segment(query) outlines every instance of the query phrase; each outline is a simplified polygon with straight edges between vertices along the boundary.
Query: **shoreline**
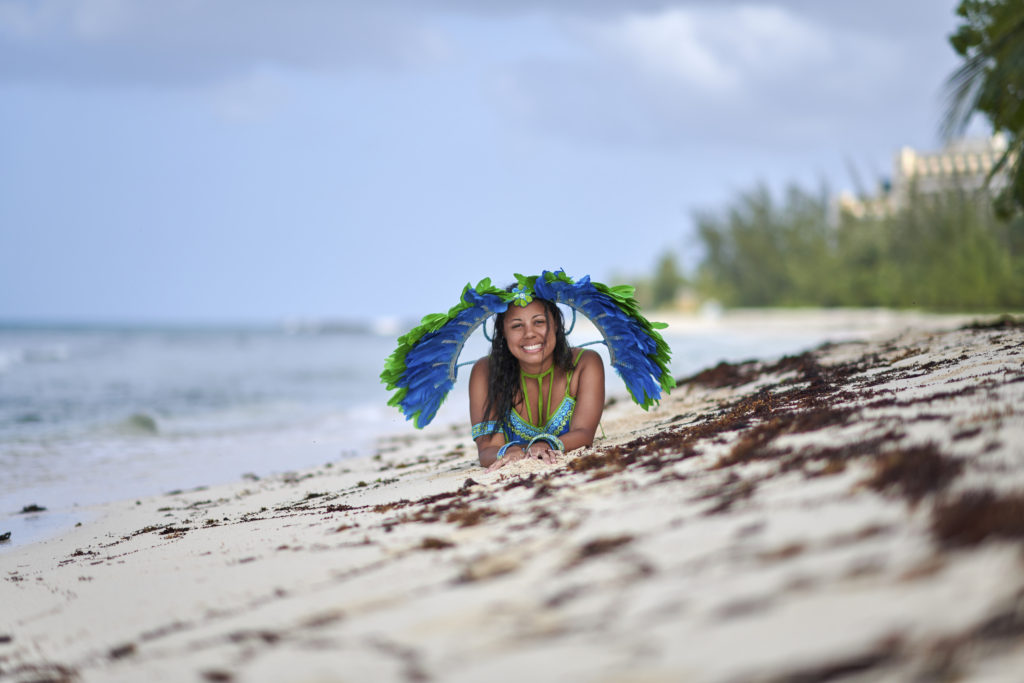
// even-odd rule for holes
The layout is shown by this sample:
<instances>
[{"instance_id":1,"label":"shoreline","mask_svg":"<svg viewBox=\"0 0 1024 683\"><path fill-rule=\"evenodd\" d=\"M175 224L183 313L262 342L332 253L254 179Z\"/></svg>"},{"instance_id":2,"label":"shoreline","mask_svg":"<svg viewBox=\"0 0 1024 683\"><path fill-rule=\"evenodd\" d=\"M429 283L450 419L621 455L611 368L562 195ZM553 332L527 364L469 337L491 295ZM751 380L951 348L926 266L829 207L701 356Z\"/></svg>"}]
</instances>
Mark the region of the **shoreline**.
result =
<instances>
[{"instance_id":1,"label":"shoreline","mask_svg":"<svg viewBox=\"0 0 1024 683\"><path fill-rule=\"evenodd\" d=\"M167 437L160 428L158 435L120 434L120 442L98 442L92 446L116 454L116 462L100 463L98 468L82 470L77 462L90 460L86 449L54 473L55 479L17 490L18 494L1 493L0 534L12 532L11 541L0 544L0 557L13 549L58 535L83 519L93 505L159 495L175 489L194 489L231 483L251 473L266 476L372 453L375 440L384 434L408 429L408 424L396 411L385 406L387 396L382 390L367 407L351 407L348 413L321 414L311 423L288 425L265 431L228 432L229 443L221 442L221 435L185 434ZM721 361L752 357L755 347L759 357L798 352L827 340L867 339L908 327L919 329L959 325L972 317L879 309L732 309L713 314L654 312L650 317L670 324L665 333L677 351L672 370L677 378ZM461 378L441 409L434 426L464 422L467 409L465 376ZM376 436L363 429L353 443L351 413L368 412L379 423L385 411L392 419L385 427L378 423ZM607 396L629 400L620 379L608 371ZM582 316L578 320L578 341L599 338L596 329ZM31 503L48 508L44 514L27 517L17 511ZM21 460L47 457L48 442L37 455L26 451ZM205 470L190 471L192 464L205 463ZM347 430L338 429L339 418L346 420ZM60 437L55 443L85 440ZM474 351L486 351L477 345Z\"/></svg>"},{"instance_id":2,"label":"shoreline","mask_svg":"<svg viewBox=\"0 0 1024 683\"><path fill-rule=\"evenodd\" d=\"M478 467L472 440L461 422L435 432L393 435L370 457L333 462L311 470L96 507L96 518L55 538L0 552L4 580L0 585L0 680L321 680L512 680L542 670L549 680L825 680L829 670L889 680L910 680L926 671L990 678L1024 669L1024 653L1013 646L1024 627L1017 604L1024 604L1024 408L1024 325L1013 321L962 329L905 331L895 337L834 343L796 356L714 366L696 374L648 414L619 398L606 409L603 439L551 466L526 461L490 474Z\"/></svg>"},{"instance_id":3,"label":"shoreline","mask_svg":"<svg viewBox=\"0 0 1024 683\"><path fill-rule=\"evenodd\" d=\"M110 504L155 498L183 491L201 491L212 488L234 485L242 481L309 469L328 462L334 463L372 453L378 438L395 430L382 431L375 437L361 435L342 437L337 430L304 432L293 426L286 429L247 433L242 437L233 437L227 454L220 450L219 436L202 438L161 446L159 456L148 460L143 456L130 463L116 463L94 473L84 482L59 481L36 486L16 498L8 493L3 500L17 503L0 516L0 533L12 531L11 542L0 544L0 560L13 549L55 537L91 515L93 510ZM147 473L146 479L138 480L141 469L166 467L174 449L189 450L189 462L199 461L204 454L210 464L205 472L192 472L180 463L157 474ZM267 461L283 462L297 456L301 464L287 468L270 466ZM45 512L26 514L17 510L30 504L44 507ZM246 453L261 447L260 463L247 462ZM153 447L144 443L140 450ZM129 445L140 448L138 443Z\"/></svg>"}]
</instances>

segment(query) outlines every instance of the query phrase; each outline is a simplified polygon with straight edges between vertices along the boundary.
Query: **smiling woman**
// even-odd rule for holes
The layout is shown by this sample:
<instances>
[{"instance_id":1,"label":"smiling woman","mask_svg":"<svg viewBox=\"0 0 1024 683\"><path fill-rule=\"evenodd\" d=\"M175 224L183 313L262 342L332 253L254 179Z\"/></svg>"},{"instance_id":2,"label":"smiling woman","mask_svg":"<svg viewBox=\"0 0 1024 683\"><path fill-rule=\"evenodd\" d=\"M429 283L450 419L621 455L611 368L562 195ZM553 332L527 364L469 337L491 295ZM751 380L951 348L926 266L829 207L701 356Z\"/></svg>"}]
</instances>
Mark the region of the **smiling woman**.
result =
<instances>
[{"instance_id":1,"label":"smiling woman","mask_svg":"<svg viewBox=\"0 0 1024 683\"><path fill-rule=\"evenodd\" d=\"M535 299L524 306L511 308L495 317L491 354L474 364L470 380L470 412L481 465L496 468L513 461L530 457L553 463L556 452L591 445L602 413L604 401L604 370L602 360L596 352L570 348L566 339L562 315L556 304L547 300ZM556 407L552 399L563 397Z\"/></svg>"},{"instance_id":2,"label":"smiling woman","mask_svg":"<svg viewBox=\"0 0 1024 683\"><path fill-rule=\"evenodd\" d=\"M600 332L609 351L610 363L623 379L634 401L646 410L675 384L668 367L671 352L657 330L665 326L643 318L629 286L609 287L585 277L575 282L562 271L545 271L539 276L516 275L517 284L502 290L492 286L489 279L464 289L461 301L446 314L427 315L419 326L400 338L398 347L388 360L381 378L395 392L389 404L397 407L420 428L430 422L455 381L458 357L467 338L493 314L494 321L490 355L474 362L470 379L470 412L481 465L495 470L512 461L533 457L552 463L556 454L592 444L604 405L604 366L597 353L569 346L559 302L587 316Z\"/></svg>"}]
</instances>

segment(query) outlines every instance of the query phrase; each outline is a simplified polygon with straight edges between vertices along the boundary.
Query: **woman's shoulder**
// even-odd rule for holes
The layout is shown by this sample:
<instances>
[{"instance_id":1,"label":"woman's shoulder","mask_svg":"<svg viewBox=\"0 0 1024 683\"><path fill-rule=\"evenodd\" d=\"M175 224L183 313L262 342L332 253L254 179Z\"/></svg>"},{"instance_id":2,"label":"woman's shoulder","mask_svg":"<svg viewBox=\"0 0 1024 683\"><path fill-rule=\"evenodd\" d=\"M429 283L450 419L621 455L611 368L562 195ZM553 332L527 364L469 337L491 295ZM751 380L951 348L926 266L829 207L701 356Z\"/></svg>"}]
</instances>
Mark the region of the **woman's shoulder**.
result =
<instances>
[{"instance_id":1,"label":"woman's shoulder","mask_svg":"<svg viewBox=\"0 0 1024 683\"><path fill-rule=\"evenodd\" d=\"M575 367L579 368L596 363L603 364L601 356L594 350L581 347L572 347L571 352Z\"/></svg>"},{"instance_id":2,"label":"woman's shoulder","mask_svg":"<svg viewBox=\"0 0 1024 683\"><path fill-rule=\"evenodd\" d=\"M488 360L486 356L473 363L470 374L469 387L471 401L477 396L481 402L487 394L489 382L489 374L490 370Z\"/></svg>"},{"instance_id":3,"label":"woman's shoulder","mask_svg":"<svg viewBox=\"0 0 1024 683\"><path fill-rule=\"evenodd\" d=\"M489 361L489 356L485 356L480 358L473 363L471 370L471 376L477 376L488 377L490 368Z\"/></svg>"}]
</instances>

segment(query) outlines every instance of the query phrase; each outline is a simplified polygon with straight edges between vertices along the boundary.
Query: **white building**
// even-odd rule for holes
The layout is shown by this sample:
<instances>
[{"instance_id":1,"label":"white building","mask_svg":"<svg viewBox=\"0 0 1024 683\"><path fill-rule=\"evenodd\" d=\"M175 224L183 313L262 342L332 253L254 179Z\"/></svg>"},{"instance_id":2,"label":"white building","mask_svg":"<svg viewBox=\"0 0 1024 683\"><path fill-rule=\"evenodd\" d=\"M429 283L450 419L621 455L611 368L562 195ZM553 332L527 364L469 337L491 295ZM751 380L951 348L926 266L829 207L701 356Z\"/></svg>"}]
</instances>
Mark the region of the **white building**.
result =
<instances>
[{"instance_id":1,"label":"white building","mask_svg":"<svg viewBox=\"0 0 1024 683\"><path fill-rule=\"evenodd\" d=\"M935 152L920 152L905 146L895 155L891 183L882 186L875 197L857 198L847 191L839 195L838 209L856 217L885 215L906 206L912 192L925 196L957 190L972 192L983 189L992 170L1007 150L1007 141L1001 133L990 138L956 140ZM1002 170L987 183L991 194L997 194L1008 182L1007 174Z\"/></svg>"}]
</instances>

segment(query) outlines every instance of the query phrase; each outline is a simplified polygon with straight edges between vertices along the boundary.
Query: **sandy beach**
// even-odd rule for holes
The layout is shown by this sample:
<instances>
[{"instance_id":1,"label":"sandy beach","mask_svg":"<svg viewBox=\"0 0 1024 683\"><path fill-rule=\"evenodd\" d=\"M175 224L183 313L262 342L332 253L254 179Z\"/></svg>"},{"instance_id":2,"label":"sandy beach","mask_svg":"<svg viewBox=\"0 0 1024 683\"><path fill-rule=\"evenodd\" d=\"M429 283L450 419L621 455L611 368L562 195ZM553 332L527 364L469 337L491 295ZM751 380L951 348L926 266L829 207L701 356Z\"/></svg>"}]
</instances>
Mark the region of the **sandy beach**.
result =
<instances>
[{"instance_id":1,"label":"sandy beach","mask_svg":"<svg viewBox=\"0 0 1024 683\"><path fill-rule=\"evenodd\" d=\"M831 344L798 355L716 366L688 378L656 409L646 413L621 398L607 406L599 441L553 465L525 462L489 474L479 467L466 423L392 437L370 458L341 460L310 470L99 506L67 534L0 553L0 681L302 681L680 681L1020 681L1024 667L1024 321L1003 317L951 329L909 329L894 336Z\"/></svg>"}]
</instances>

